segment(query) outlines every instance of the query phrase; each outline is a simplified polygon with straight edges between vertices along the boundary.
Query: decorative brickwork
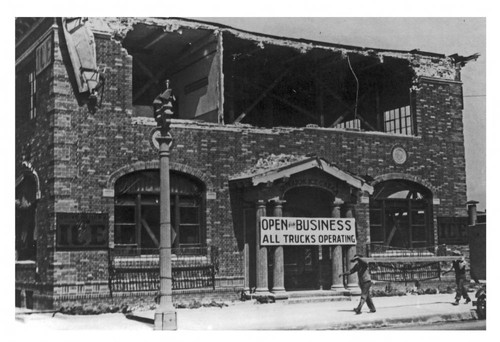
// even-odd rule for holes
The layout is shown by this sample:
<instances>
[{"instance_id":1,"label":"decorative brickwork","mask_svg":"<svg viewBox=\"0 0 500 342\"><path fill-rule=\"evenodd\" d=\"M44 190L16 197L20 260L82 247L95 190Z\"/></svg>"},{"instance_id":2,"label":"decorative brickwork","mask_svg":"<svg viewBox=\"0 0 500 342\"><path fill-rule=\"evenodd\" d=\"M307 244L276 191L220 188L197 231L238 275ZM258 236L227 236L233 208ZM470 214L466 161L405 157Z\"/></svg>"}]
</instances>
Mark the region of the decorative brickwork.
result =
<instances>
[{"instance_id":1,"label":"decorative brickwork","mask_svg":"<svg viewBox=\"0 0 500 342\"><path fill-rule=\"evenodd\" d=\"M29 150L29 159L39 175L41 196L37 204L38 250L36 263L39 279L25 275L24 266L16 267L16 288L32 280L36 290L34 298L37 307L60 306L68 300L100 300L109 295L107 251L56 251L56 212L105 213L109 215L109 240L112 247L114 223L114 198L103 196L103 189L113 189L115 180L129 172L158 168L157 153L150 145L151 124L133 124L132 87L132 57L115 41L106 36L96 36L97 62L106 75L106 91L102 107L93 115L76 94L67 58L61 49L58 31L54 31L54 62L38 76L38 115L36 119L16 125L16 173ZM275 155L316 155L353 174L372 177L377 182L398 178L417 182L428 188L440 202L433 209L435 223L437 216L465 216L466 188L464 146L460 83L421 78L416 94L417 136L406 136L376 132L360 132L314 127L262 129L241 125L219 125L177 120L171 126L174 143L171 153L171 169L192 175L201 180L212 194L206 201L207 244L219 249L218 285L234 288L231 297L243 287L244 264L242 244L237 240L233 218L228 179L232 176L250 170L260 159ZM354 209L359 226L369 226L369 203L358 203ZM394 163L391 152L395 145L407 150L407 161L402 165ZM369 241L369 230L357 231L360 251ZM192 293L185 293L191 299L197 299Z\"/></svg>"}]
</instances>

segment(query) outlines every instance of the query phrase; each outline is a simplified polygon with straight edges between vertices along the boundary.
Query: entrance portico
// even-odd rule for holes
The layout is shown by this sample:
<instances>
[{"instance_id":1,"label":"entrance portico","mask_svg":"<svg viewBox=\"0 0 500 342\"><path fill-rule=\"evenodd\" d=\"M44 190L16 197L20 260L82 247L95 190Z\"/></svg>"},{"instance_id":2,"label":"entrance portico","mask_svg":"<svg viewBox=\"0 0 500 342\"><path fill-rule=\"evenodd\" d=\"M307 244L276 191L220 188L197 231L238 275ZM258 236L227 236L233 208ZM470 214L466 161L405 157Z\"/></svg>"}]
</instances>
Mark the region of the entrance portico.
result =
<instances>
[{"instance_id":1,"label":"entrance portico","mask_svg":"<svg viewBox=\"0 0 500 342\"><path fill-rule=\"evenodd\" d=\"M323 159L315 157L272 156L260 161L255 168L231 178L232 196L237 197L236 205L242 208L241 223L243 230L245 277L245 294L254 296L273 297L277 299L287 298L287 291L319 290L328 291L333 294L355 294L359 292L355 273L344 280L338 275L350 268L349 259L369 241L359 241L358 236L369 237L369 210L356 210L365 206L369 195L373 193L373 188L361 178L341 170ZM356 244L345 245L341 244L321 245L310 244L289 246L280 244L267 246L261 244L261 217L301 218L356 218Z\"/></svg>"}]
</instances>

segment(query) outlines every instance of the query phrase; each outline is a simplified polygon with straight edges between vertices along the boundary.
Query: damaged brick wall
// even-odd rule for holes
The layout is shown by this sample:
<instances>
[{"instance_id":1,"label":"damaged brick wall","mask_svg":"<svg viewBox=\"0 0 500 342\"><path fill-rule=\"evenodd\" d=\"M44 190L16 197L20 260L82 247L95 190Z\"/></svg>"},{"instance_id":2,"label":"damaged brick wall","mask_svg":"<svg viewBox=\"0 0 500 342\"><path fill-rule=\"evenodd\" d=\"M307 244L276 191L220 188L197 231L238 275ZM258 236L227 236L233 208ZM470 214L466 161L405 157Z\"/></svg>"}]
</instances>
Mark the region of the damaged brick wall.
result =
<instances>
[{"instance_id":1,"label":"damaged brick wall","mask_svg":"<svg viewBox=\"0 0 500 342\"><path fill-rule=\"evenodd\" d=\"M181 121L175 121L171 128L174 139L171 162L188 170L196 170L210 180L210 191L216 193L207 203L207 244L219 249L219 277L243 279L243 252L237 240L232 218L228 179L232 175L251 169L258 160L272 154L308 155L312 153L333 163L342 170L362 176L376 177L388 174L405 174L422 180L431 185L439 204L434 204L434 216L465 215L466 192L460 83L453 82L452 77L439 80L421 77L418 85L416 107L419 133L417 137L327 129L317 127L260 129L242 125L222 125ZM66 63L56 38L53 69L47 68L47 76L41 76L40 87L49 94L37 119L36 128L16 127L16 146L24 146L27 141L32 141L34 162L42 184L42 199L39 204L40 241L38 262L41 278L48 289L42 297L46 299L51 296L53 282L59 287L83 285L85 289L99 283L100 289L88 293L105 292L106 272L98 272L89 279L87 269L103 269L103 251L91 252L87 263L79 262L82 252L54 252L56 244L55 212L88 212L109 214L109 242L113 243L114 209L113 198L103 196L111 175L124 167L141 161L147 163L158 160L157 152L151 147L150 132L154 125L153 119L133 119L132 114L132 60L118 42L103 34L96 37L98 66L105 71L106 85L103 106L94 114L90 114L85 106L77 101ZM392 149L396 146L403 147L408 153L408 159L402 166L393 162ZM368 232L360 234L359 245L368 243ZM16 163L20 158L20 153L16 152ZM366 214L365 206L359 209Z\"/></svg>"},{"instance_id":2,"label":"damaged brick wall","mask_svg":"<svg viewBox=\"0 0 500 342\"><path fill-rule=\"evenodd\" d=\"M36 78L36 90L35 104L37 112L36 118L29 120L27 113L16 111L15 141L16 145L15 154L15 169L17 178L23 170L22 161L28 161L39 177L41 198L36 203L36 231L35 235L36 243L36 260L30 269L33 273L26 279L25 265L16 263L16 289L28 289L35 292L34 297L41 292L51 293L47 286L52 280L50 266L53 258L51 241L49 237L53 229L53 176L54 134L52 128L54 124L54 100L55 96L54 85L56 62L39 73ZM47 33L53 35L57 45L57 32L51 28L53 21L48 19L41 23L40 27L16 49L16 56L21 56L21 51L27 55L16 67L16 73L21 72L18 68L23 68L25 63L33 64L32 71L34 71L35 50L29 50L30 46L40 41ZM20 103L27 100L16 95L16 108L23 107ZM35 299L35 309L38 304Z\"/></svg>"}]
</instances>

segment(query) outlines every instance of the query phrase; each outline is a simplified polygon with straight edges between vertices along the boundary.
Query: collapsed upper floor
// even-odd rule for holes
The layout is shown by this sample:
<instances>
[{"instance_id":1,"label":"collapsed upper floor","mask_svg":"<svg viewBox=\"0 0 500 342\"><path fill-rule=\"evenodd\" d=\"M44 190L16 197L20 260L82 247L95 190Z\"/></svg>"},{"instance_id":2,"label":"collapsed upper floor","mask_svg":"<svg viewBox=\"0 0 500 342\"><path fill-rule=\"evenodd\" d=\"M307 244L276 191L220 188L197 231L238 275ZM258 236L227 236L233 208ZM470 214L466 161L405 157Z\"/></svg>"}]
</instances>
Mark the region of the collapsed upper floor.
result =
<instances>
[{"instance_id":1,"label":"collapsed upper floor","mask_svg":"<svg viewBox=\"0 0 500 342\"><path fill-rule=\"evenodd\" d=\"M153 99L165 89L165 80L169 79L176 99L175 118L202 121L220 124L246 124L257 127L319 127L381 132L411 136L421 135L416 109L417 96L422 78L433 79L461 86L460 71L463 66L478 55L463 57L456 54L451 56L414 50L410 51L387 50L349 46L301 39L285 38L249 32L217 24L178 18L58 18L51 21L62 30L70 67L76 79L75 94L83 96L85 102L95 101L94 105L98 107L107 86L118 86L109 84L110 70L99 63L99 55L107 52L96 50L96 39L112 40L119 44L132 59L131 79L133 116L151 116ZM45 46L34 59L34 63L25 63L22 52L16 53L16 78L19 94L26 99L18 101L30 118L36 116L36 71L47 63L52 46ZM48 18L17 18L16 47L21 48L33 31L27 29ZM457 100L462 101L461 93Z\"/></svg>"}]
</instances>

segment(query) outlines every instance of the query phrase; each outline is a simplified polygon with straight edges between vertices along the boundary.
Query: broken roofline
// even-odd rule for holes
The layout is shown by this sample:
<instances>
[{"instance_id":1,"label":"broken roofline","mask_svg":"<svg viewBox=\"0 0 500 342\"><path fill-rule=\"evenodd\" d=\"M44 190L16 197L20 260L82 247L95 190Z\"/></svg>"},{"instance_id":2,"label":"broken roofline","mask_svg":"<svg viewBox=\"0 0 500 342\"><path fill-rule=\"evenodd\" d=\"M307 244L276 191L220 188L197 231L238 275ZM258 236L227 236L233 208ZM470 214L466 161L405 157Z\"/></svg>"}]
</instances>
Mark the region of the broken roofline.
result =
<instances>
[{"instance_id":1,"label":"broken roofline","mask_svg":"<svg viewBox=\"0 0 500 342\"><path fill-rule=\"evenodd\" d=\"M369 195L373 194L374 188L361 178L341 170L335 166L330 164L324 159L317 157L311 157L305 159L293 162L287 165L280 166L252 174L242 175L237 175L228 179L231 181L239 181L247 179L251 179L253 186L263 183L273 182L278 179L284 178L288 178L292 175L309 169L318 168L338 179L362 191L366 191Z\"/></svg>"},{"instance_id":2,"label":"broken roofline","mask_svg":"<svg viewBox=\"0 0 500 342\"><path fill-rule=\"evenodd\" d=\"M125 37L127 31L132 29L133 25L141 23L148 25L163 26L166 32L173 32L183 28L194 29L205 29L220 32L227 32L240 39L251 40L261 44L265 43L275 45L295 48L305 52L314 48L319 48L340 51L344 55L351 53L356 53L366 55L374 55L404 58L408 59L412 56L418 56L430 58L448 59L459 66L464 66L466 62L477 59L479 54L464 57L457 54L447 56L443 54L422 51L415 49L409 51L388 49L370 48L318 41L301 38L282 37L267 34L248 31L221 24L191 19L176 17L150 17L146 18L99 18L103 20L120 21L118 25L122 26L122 29L117 30L113 33L121 32L117 36ZM128 30L123 31L123 26L129 26ZM124 24L121 19L126 19L128 24Z\"/></svg>"}]
</instances>

